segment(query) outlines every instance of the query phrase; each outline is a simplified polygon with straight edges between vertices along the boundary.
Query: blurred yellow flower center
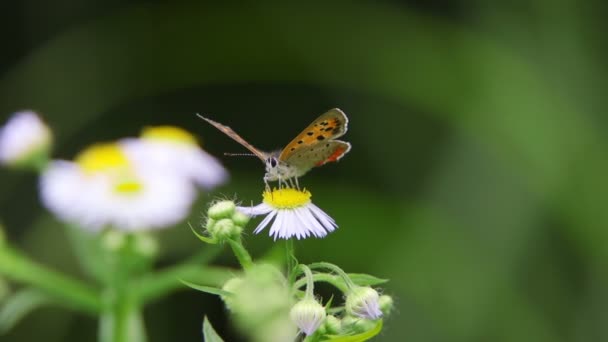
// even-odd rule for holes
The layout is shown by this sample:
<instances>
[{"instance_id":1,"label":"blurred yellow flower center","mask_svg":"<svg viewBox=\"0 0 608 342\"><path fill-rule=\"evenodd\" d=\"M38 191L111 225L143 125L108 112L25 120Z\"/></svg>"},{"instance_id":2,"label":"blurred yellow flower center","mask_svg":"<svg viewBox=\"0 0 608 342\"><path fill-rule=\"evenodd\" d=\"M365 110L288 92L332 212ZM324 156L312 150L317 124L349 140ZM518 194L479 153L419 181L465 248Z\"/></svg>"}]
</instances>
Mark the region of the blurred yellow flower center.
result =
<instances>
[{"instance_id":1,"label":"blurred yellow flower center","mask_svg":"<svg viewBox=\"0 0 608 342\"><path fill-rule=\"evenodd\" d=\"M142 184L136 181L132 180L126 180L128 181L123 181L116 184L114 188L115 192L123 194L132 194L139 193L143 188Z\"/></svg>"},{"instance_id":2,"label":"blurred yellow flower center","mask_svg":"<svg viewBox=\"0 0 608 342\"><path fill-rule=\"evenodd\" d=\"M170 141L192 145L197 145L196 138L191 134L185 130L174 126L156 126L154 127L148 127L144 128L141 134L141 138L145 139Z\"/></svg>"},{"instance_id":3,"label":"blurred yellow flower center","mask_svg":"<svg viewBox=\"0 0 608 342\"><path fill-rule=\"evenodd\" d=\"M87 173L103 172L112 169L129 167L128 159L119 146L115 143L101 143L99 144L95 144L80 152L75 159L76 163Z\"/></svg>"},{"instance_id":4,"label":"blurred yellow flower center","mask_svg":"<svg viewBox=\"0 0 608 342\"><path fill-rule=\"evenodd\" d=\"M282 209L291 209L303 206L310 203L311 193L306 190L299 190L291 188L284 188L282 189L274 189L271 191L264 191L263 196L263 200L266 204L270 205L275 208Z\"/></svg>"}]
</instances>

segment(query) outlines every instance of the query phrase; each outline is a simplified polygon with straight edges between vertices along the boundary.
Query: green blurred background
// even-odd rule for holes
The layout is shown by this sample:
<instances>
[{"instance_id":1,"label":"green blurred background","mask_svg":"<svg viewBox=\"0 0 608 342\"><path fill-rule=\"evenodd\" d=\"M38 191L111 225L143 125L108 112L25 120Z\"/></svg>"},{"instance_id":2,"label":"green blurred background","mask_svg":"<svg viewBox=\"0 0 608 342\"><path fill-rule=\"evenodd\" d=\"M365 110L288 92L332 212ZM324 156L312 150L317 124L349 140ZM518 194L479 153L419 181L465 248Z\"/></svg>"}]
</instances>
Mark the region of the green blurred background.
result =
<instances>
[{"instance_id":1,"label":"green blurred background","mask_svg":"<svg viewBox=\"0 0 608 342\"><path fill-rule=\"evenodd\" d=\"M260 149L280 148L319 114L335 106L349 114L351 128L345 138L354 145L350 154L338 163L315 170L300 181L313 192L314 201L336 219L341 228L326 238L295 243L301 262L330 261L351 272L363 272L390 279L385 291L395 297L396 307L378 341L599 341L608 339L608 206L608 153L606 105L608 41L604 2L570 0L494 2L474 1L278 2L259 1L216 3L178 1L24 0L0 4L0 114L3 120L15 110L30 108L40 111L57 135L56 158L70 158L89 143L136 135L144 125L176 124L198 135L207 150L220 157L232 175L232 182L213 193L202 194L189 220L197 223L208 201L218 195L256 202L261 198L263 166L252 158L223 158L222 152L244 152L241 147L193 115L200 112L232 127ZM0 215L11 241L40 261L66 272L80 274L60 225L38 204L36 176L1 169L0 174ZM214 296L186 289L146 308L146 320L150 341L199 340L202 315L209 315L220 334L230 341L240 339L230 324L221 302ZM82 341L96 338L96 320L47 307L27 317L2 341ZM205 246L195 239L185 223L160 234L163 249L159 267L176 262ZM257 257L274 245L268 235L246 236L246 244ZM217 264L236 265L231 253L223 253Z\"/></svg>"}]
</instances>

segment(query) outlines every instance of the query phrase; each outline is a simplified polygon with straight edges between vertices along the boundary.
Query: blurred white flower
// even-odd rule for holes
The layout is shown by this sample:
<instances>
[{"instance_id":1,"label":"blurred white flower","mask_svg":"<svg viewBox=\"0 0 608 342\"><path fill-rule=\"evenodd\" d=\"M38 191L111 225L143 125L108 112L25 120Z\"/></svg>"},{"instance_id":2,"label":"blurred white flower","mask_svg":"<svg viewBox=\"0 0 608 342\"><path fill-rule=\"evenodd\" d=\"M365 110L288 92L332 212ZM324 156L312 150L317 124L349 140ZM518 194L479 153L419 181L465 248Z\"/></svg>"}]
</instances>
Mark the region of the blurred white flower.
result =
<instances>
[{"instance_id":1,"label":"blurred white flower","mask_svg":"<svg viewBox=\"0 0 608 342\"><path fill-rule=\"evenodd\" d=\"M288 239L295 236L297 239L306 238L312 235L316 237L324 237L330 232L334 231L337 226L334 220L322 210L311 202L311 193L307 190L302 191L290 188L285 188L263 192L263 203L253 207L237 207L241 212L250 216L267 215L257 227L253 233L259 233L275 219L269 231L269 235L276 238Z\"/></svg>"},{"instance_id":2,"label":"blurred white flower","mask_svg":"<svg viewBox=\"0 0 608 342\"><path fill-rule=\"evenodd\" d=\"M119 144L106 143L93 145L79 154L74 162L66 161L53 161L42 175L40 185L41 198L44 205L62 220L93 230L109 227L128 231L141 230L171 226L185 218L196 195L196 191L190 182L180 177L169 177L161 170L141 164L131 163Z\"/></svg>"},{"instance_id":3,"label":"blurred white flower","mask_svg":"<svg viewBox=\"0 0 608 342\"><path fill-rule=\"evenodd\" d=\"M22 111L13 114L4 126L0 128L0 163L12 165L26 160L39 153L46 153L50 148L52 137L51 132L47 125L41 120L37 114L32 111Z\"/></svg>"},{"instance_id":4,"label":"blurred white flower","mask_svg":"<svg viewBox=\"0 0 608 342\"><path fill-rule=\"evenodd\" d=\"M217 160L199 147L194 136L181 128L170 126L157 126L144 129L139 139L130 138L122 140L121 143L128 157L136 163L142 163L151 167L170 170L204 188L209 189L224 183L228 177L227 172Z\"/></svg>"}]
</instances>

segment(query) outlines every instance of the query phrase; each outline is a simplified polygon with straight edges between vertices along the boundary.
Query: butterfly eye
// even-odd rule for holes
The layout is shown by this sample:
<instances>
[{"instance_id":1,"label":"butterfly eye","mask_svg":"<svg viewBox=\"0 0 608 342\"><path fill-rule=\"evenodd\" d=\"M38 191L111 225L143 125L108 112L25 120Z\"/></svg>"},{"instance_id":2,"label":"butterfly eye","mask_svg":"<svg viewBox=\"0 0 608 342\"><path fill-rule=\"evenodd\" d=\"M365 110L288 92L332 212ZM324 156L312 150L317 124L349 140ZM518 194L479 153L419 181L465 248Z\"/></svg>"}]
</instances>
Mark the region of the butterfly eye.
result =
<instances>
[{"instance_id":1,"label":"butterfly eye","mask_svg":"<svg viewBox=\"0 0 608 342\"><path fill-rule=\"evenodd\" d=\"M276 158L272 157L267 159L267 164L271 166L269 167L275 168L277 166L278 162Z\"/></svg>"}]
</instances>

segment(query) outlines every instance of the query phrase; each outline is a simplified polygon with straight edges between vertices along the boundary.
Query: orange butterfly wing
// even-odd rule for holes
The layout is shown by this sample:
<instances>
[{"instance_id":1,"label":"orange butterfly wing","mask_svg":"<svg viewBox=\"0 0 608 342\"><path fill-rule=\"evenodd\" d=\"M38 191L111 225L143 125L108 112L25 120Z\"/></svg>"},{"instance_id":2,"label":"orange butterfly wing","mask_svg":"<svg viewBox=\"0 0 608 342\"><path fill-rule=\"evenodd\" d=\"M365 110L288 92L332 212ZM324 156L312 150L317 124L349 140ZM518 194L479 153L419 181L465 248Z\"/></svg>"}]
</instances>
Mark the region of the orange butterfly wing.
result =
<instances>
[{"instance_id":1,"label":"orange butterfly wing","mask_svg":"<svg viewBox=\"0 0 608 342\"><path fill-rule=\"evenodd\" d=\"M344 113L339 108L334 108L323 114L316 119L288 144L281 152L279 156L279 160L288 162L293 156L297 155L297 151L304 151L317 146L323 146L322 144L339 137L345 134L347 130L348 119ZM322 163L326 160L316 160L312 164Z\"/></svg>"}]
</instances>

